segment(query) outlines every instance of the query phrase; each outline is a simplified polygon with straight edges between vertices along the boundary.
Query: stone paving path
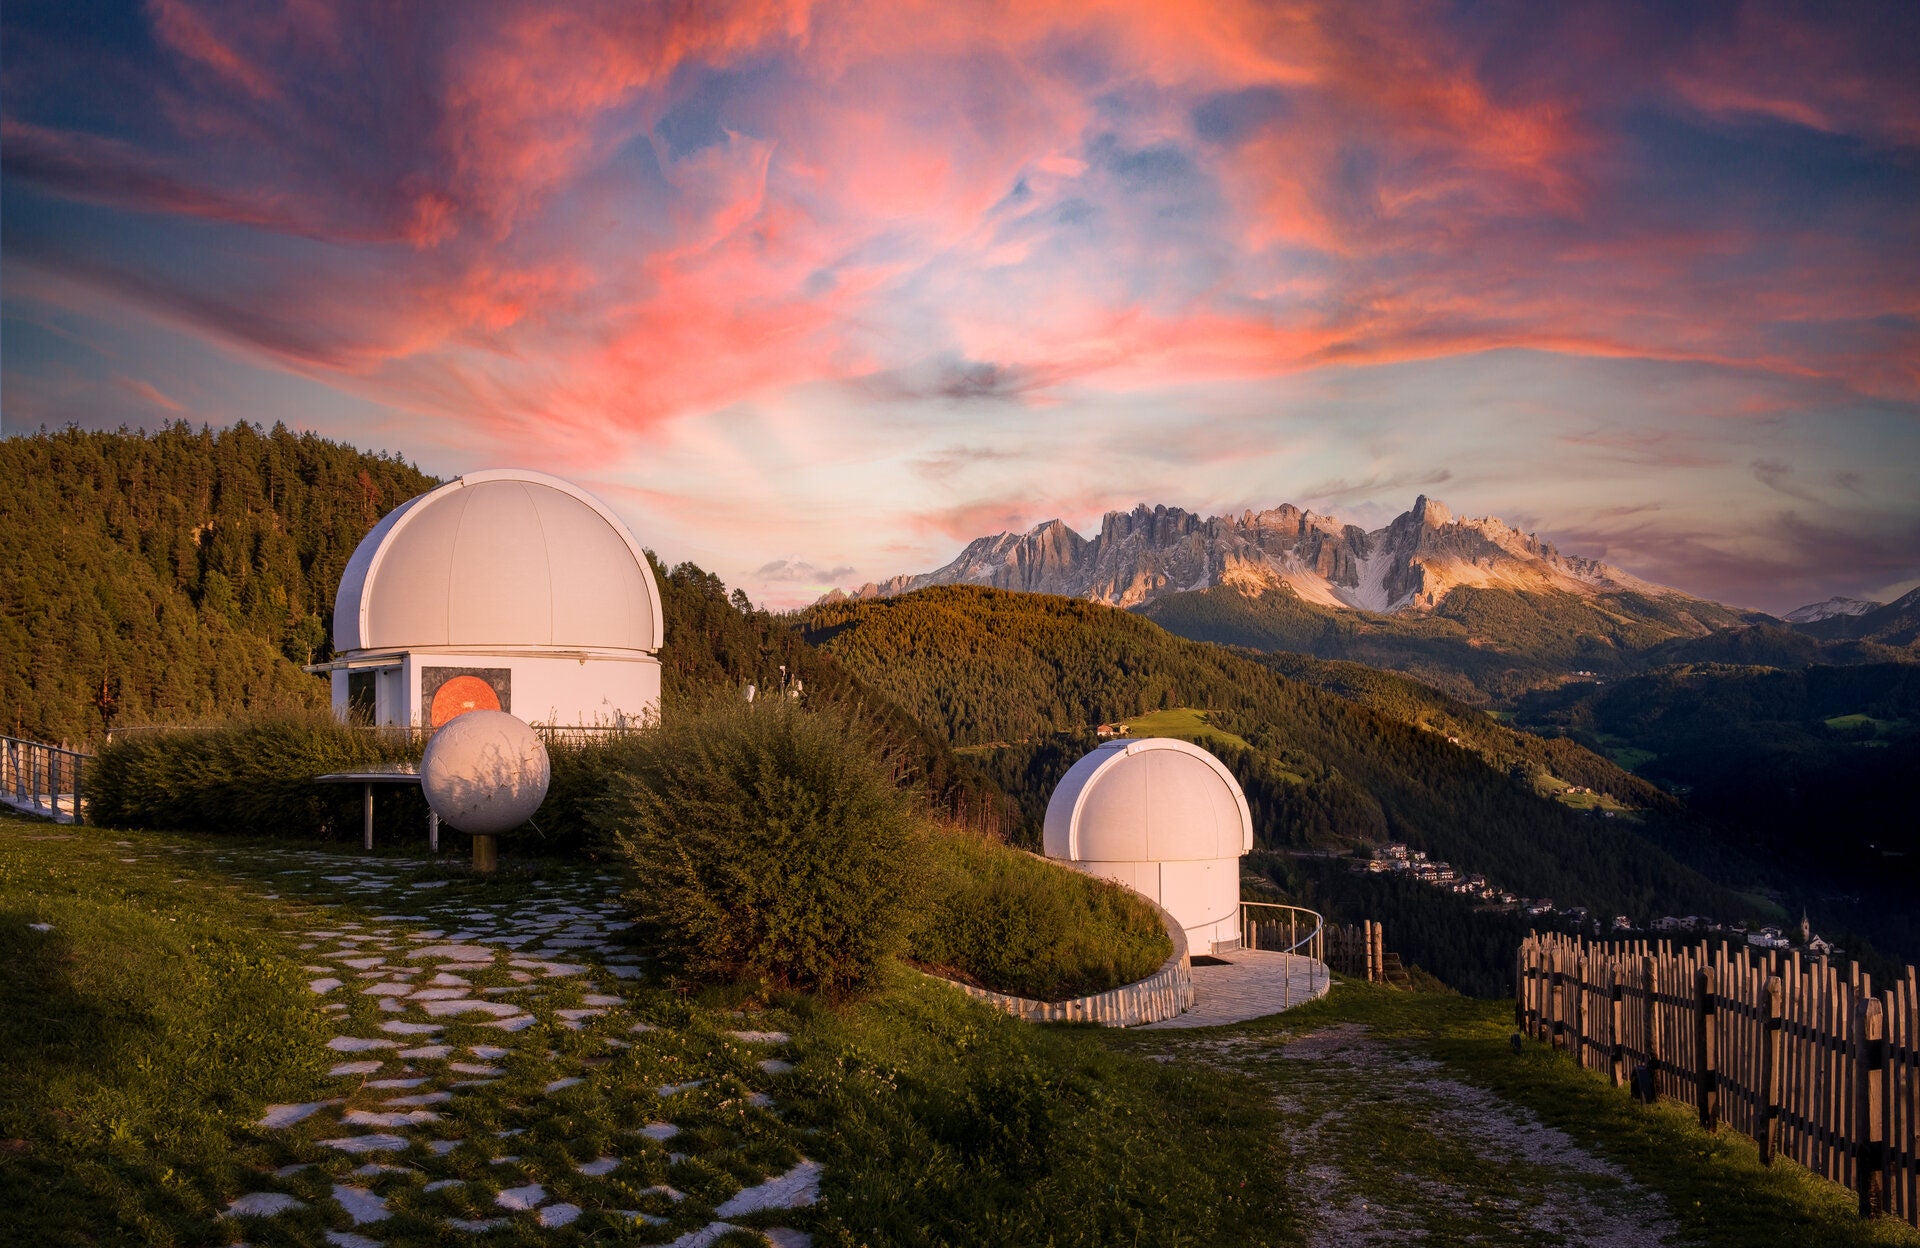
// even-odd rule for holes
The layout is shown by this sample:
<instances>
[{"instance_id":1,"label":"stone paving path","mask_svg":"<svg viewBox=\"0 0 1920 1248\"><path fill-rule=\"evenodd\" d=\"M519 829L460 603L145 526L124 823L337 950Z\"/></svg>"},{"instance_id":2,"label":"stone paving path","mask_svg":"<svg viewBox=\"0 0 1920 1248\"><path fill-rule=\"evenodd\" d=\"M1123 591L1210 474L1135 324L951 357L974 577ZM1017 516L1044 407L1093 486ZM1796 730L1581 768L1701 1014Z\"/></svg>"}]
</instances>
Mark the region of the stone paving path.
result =
<instances>
[{"instance_id":1,"label":"stone paving path","mask_svg":"<svg viewBox=\"0 0 1920 1248\"><path fill-rule=\"evenodd\" d=\"M1262 950L1243 950L1221 955L1224 965L1196 965L1191 968L1196 998L1194 1006L1178 1016L1142 1026L1139 1030L1192 1028L1225 1025L1270 1015L1328 993L1329 979L1323 964L1301 955Z\"/></svg>"},{"instance_id":2,"label":"stone paving path","mask_svg":"<svg viewBox=\"0 0 1920 1248\"><path fill-rule=\"evenodd\" d=\"M514 901L474 901L445 879L414 879L426 862L282 851L247 866L286 894L331 893L380 912L373 918L314 923L298 945L310 986L338 1027L327 1043L329 1095L310 1103L267 1106L257 1125L286 1160L265 1184L232 1200L225 1219L252 1244L309 1244L316 1220L333 1248L378 1248L385 1236L430 1243L583 1242L602 1238L700 1248L740 1230L779 1248L802 1248L811 1236L773 1223L775 1214L815 1203L822 1170L797 1152L798 1135L780 1121L776 1098L788 1036L759 1016L713 1021L657 1002L651 1016L628 999L647 976L645 955L617 940L627 928L606 882L584 872L523 891Z\"/></svg>"}]
</instances>

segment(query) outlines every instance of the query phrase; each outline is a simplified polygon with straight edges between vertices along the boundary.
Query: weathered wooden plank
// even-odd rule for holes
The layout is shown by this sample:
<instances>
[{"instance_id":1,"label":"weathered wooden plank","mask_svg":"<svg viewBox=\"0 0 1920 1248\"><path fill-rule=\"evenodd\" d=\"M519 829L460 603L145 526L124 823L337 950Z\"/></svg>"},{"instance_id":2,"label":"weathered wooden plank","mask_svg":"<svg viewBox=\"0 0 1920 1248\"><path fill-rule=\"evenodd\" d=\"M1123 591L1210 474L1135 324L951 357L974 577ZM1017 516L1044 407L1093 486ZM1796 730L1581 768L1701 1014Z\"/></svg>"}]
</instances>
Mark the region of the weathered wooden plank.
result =
<instances>
[{"instance_id":1,"label":"weathered wooden plank","mask_svg":"<svg viewBox=\"0 0 1920 1248\"><path fill-rule=\"evenodd\" d=\"M1886 1211L1884 1163L1885 1125L1884 1121L1885 1023L1882 1001L1868 994L1855 998L1852 1013L1852 1098L1850 1132L1852 1146L1854 1183L1861 1217L1874 1217ZM1871 980L1856 977L1854 986L1871 992Z\"/></svg>"}]
</instances>

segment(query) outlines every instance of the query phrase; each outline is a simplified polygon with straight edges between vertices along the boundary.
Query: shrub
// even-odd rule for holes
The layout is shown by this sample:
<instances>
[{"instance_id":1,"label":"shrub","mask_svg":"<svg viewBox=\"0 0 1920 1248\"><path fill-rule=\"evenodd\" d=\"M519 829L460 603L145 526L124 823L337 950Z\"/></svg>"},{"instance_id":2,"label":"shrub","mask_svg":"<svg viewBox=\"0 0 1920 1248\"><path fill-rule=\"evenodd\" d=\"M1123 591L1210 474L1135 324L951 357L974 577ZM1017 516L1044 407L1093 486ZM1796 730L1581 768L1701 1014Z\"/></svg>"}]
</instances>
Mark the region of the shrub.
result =
<instances>
[{"instance_id":1,"label":"shrub","mask_svg":"<svg viewBox=\"0 0 1920 1248\"><path fill-rule=\"evenodd\" d=\"M629 907L664 962L695 979L761 980L772 986L838 992L863 984L889 955L899 952L919 890L921 817L914 795L896 786L873 731L854 711L830 705L812 710L781 699L754 705L717 698L624 743L624 772L615 777L596 817L631 866Z\"/></svg>"},{"instance_id":2,"label":"shrub","mask_svg":"<svg viewBox=\"0 0 1920 1248\"><path fill-rule=\"evenodd\" d=\"M550 783L546 798L526 827L514 834L513 848L523 852L594 857L610 848L596 825L595 814L617 775L624 769L634 748L635 734L577 735L562 732L543 735L550 763Z\"/></svg>"},{"instance_id":3,"label":"shrub","mask_svg":"<svg viewBox=\"0 0 1920 1248\"><path fill-rule=\"evenodd\" d=\"M358 785L314 785L313 776L377 764L417 760L422 746L404 735L372 732L343 726L323 711L265 716L199 729L184 728L122 734L101 749L87 770L91 819L106 826L187 829L260 836L317 835L360 830L362 793ZM376 803L377 831L387 835L422 836L427 808L415 789L387 784Z\"/></svg>"},{"instance_id":4,"label":"shrub","mask_svg":"<svg viewBox=\"0 0 1920 1248\"><path fill-rule=\"evenodd\" d=\"M1099 992L1144 978L1157 970L1172 953L1172 943L1153 904L1132 891L968 832L946 831L927 838L931 869L928 901L912 934L908 956L929 969L999 991L1042 1000L1060 1000Z\"/></svg>"}]
</instances>

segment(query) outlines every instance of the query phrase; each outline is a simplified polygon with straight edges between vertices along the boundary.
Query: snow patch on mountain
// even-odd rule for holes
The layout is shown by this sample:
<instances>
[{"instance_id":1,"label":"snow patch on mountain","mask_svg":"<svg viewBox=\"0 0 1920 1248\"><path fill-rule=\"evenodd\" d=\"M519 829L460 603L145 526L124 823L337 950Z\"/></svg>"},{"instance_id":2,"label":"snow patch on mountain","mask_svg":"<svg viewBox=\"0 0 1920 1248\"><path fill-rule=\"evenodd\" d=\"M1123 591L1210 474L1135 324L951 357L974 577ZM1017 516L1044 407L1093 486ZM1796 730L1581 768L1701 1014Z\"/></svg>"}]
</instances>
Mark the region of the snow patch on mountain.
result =
<instances>
[{"instance_id":1,"label":"snow patch on mountain","mask_svg":"<svg viewBox=\"0 0 1920 1248\"><path fill-rule=\"evenodd\" d=\"M1810 623L1838 617L1861 616L1884 605L1877 602L1841 596L1835 596L1824 601L1799 607L1782 617L1789 623Z\"/></svg>"}]
</instances>

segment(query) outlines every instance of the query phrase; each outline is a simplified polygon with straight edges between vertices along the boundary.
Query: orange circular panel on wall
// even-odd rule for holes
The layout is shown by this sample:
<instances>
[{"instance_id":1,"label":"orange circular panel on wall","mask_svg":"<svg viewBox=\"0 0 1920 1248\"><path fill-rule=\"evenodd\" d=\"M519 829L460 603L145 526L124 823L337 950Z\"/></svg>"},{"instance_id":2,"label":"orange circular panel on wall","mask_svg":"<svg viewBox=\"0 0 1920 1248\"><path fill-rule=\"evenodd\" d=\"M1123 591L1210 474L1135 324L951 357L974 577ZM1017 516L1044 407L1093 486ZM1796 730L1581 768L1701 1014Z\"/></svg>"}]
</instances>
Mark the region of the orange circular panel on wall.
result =
<instances>
[{"instance_id":1,"label":"orange circular panel on wall","mask_svg":"<svg viewBox=\"0 0 1920 1248\"><path fill-rule=\"evenodd\" d=\"M431 705L431 725L437 729L459 715L476 710L501 710L500 703L492 686L486 681L472 675L461 675L450 678L438 688L433 697Z\"/></svg>"}]
</instances>

